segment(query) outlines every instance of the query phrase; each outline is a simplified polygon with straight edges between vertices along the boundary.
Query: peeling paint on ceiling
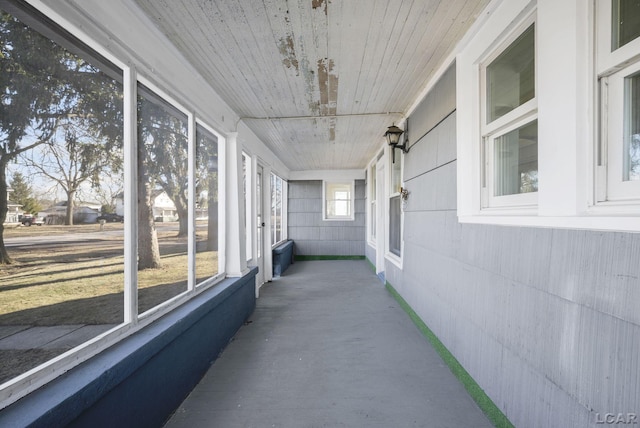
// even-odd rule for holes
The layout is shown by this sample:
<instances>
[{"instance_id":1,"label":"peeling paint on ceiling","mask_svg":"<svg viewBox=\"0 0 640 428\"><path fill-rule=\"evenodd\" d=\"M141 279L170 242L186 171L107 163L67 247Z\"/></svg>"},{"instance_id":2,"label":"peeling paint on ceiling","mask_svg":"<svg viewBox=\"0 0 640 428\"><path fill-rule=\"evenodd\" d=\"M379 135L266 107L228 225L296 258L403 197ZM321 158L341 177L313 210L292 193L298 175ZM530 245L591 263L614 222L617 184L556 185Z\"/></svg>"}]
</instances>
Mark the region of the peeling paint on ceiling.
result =
<instances>
[{"instance_id":1,"label":"peeling paint on ceiling","mask_svg":"<svg viewBox=\"0 0 640 428\"><path fill-rule=\"evenodd\" d=\"M382 135L390 124L399 121L446 59L469 27L482 12L490 0L356 0L342 1L318 0L133 0L182 53L184 57L266 145L292 170L337 169L364 168L384 143Z\"/></svg>"}]
</instances>

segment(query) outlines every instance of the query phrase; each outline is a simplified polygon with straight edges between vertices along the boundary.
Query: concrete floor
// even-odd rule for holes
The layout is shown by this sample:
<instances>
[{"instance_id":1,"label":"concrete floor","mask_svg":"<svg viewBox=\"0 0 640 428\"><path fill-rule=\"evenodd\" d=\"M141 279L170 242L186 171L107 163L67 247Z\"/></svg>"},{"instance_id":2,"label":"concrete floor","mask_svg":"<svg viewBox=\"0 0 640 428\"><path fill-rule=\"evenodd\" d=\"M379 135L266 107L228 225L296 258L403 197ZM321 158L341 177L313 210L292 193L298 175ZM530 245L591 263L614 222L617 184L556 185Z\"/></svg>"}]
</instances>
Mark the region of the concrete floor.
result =
<instances>
[{"instance_id":1,"label":"concrete floor","mask_svg":"<svg viewBox=\"0 0 640 428\"><path fill-rule=\"evenodd\" d=\"M255 313L217 360L199 384L166 424L168 428L219 427L464 427L480 428L492 426L455 377L364 261L313 261L295 263L278 279L262 287Z\"/></svg>"}]
</instances>

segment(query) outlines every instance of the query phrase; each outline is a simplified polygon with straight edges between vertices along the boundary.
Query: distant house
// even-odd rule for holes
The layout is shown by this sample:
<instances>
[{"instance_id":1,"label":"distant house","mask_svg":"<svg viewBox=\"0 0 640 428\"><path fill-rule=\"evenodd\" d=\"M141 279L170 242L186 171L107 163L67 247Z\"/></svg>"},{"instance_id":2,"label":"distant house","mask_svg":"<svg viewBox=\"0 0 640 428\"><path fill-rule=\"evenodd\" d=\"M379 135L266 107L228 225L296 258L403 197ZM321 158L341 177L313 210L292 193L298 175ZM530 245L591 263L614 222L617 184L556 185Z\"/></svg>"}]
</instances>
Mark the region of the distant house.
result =
<instances>
[{"instance_id":1,"label":"distant house","mask_svg":"<svg viewBox=\"0 0 640 428\"><path fill-rule=\"evenodd\" d=\"M99 215L102 204L98 202L79 201L74 204L73 215L73 220L74 224L91 223L95 223ZM61 201L42 211L41 214L47 217L47 224L64 224L66 216L67 206L67 201Z\"/></svg>"},{"instance_id":2,"label":"distant house","mask_svg":"<svg viewBox=\"0 0 640 428\"><path fill-rule=\"evenodd\" d=\"M8 202L7 207L8 209L4 224L15 224L19 223L19 217L24 213L21 209L23 205L15 203L10 200L10 194L13 190L9 188L7 191L7 198Z\"/></svg>"},{"instance_id":3,"label":"distant house","mask_svg":"<svg viewBox=\"0 0 640 428\"><path fill-rule=\"evenodd\" d=\"M158 222L178 221L178 216L176 206L166 192L158 190L153 193L152 200L152 207L154 220ZM122 193L115 197L115 213L124 216L124 196Z\"/></svg>"},{"instance_id":4,"label":"distant house","mask_svg":"<svg viewBox=\"0 0 640 428\"><path fill-rule=\"evenodd\" d=\"M4 224L16 224L20 222L20 217L22 214L22 205L11 201L11 192L13 192L13 189L9 188L7 190L7 215L4 220Z\"/></svg>"}]
</instances>

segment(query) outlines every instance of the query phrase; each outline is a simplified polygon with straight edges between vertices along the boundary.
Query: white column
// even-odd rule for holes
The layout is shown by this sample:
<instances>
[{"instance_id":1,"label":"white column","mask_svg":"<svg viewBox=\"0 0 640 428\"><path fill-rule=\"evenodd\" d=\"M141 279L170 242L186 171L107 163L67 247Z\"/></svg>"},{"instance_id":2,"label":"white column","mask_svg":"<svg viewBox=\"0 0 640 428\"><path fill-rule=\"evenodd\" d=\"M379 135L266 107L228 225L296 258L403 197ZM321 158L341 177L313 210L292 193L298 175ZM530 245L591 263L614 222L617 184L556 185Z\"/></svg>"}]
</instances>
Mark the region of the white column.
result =
<instances>
[{"instance_id":1,"label":"white column","mask_svg":"<svg viewBox=\"0 0 640 428\"><path fill-rule=\"evenodd\" d=\"M246 245L244 219L245 219L244 208L244 199L242 183L243 178L242 167L242 154L237 140L238 132L226 135L226 198L225 203L226 223L226 244L225 249L226 263L225 270L228 277L238 277L242 276L248 272L246 260Z\"/></svg>"},{"instance_id":2,"label":"white column","mask_svg":"<svg viewBox=\"0 0 640 428\"><path fill-rule=\"evenodd\" d=\"M537 83L539 138L539 216L563 216L580 214L587 206L588 192L589 160L593 145L593 87L590 60L592 49L589 34L589 2L573 1L539 0L537 12L538 18L536 33L538 58L537 63Z\"/></svg>"}]
</instances>

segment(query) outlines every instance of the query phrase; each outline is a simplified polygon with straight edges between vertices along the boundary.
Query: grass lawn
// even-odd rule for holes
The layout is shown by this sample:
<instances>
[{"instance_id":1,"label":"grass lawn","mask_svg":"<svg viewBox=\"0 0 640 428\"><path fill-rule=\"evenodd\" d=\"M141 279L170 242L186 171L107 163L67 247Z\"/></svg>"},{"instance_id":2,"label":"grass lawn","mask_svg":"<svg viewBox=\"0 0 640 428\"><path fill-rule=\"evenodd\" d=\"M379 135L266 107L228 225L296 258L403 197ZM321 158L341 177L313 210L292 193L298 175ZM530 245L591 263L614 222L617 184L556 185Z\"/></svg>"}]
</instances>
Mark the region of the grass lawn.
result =
<instances>
[{"instance_id":1,"label":"grass lawn","mask_svg":"<svg viewBox=\"0 0 640 428\"><path fill-rule=\"evenodd\" d=\"M50 241L42 240L35 244L8 248L10 256L16 261L11 265L0 265L0 327L17 326L95 325L123 323L124 290L123 225L118 223L104 224L102 231L99 225L17 227L5 231L4 239L24 237L53 237ZM177 232L159 230L158 234L162 264L161 268L138 271L138 288L139 314L187 290L187 239L176 237ZM0 383L38 365L65 351L59 350L30 349L26 350L0 350ZM196 276L199 282L217 273L217 251L203 251L196 254ZM65 243L54 237L72 233L87 237L80 242Z\"/></svg>"}]
</instances>

